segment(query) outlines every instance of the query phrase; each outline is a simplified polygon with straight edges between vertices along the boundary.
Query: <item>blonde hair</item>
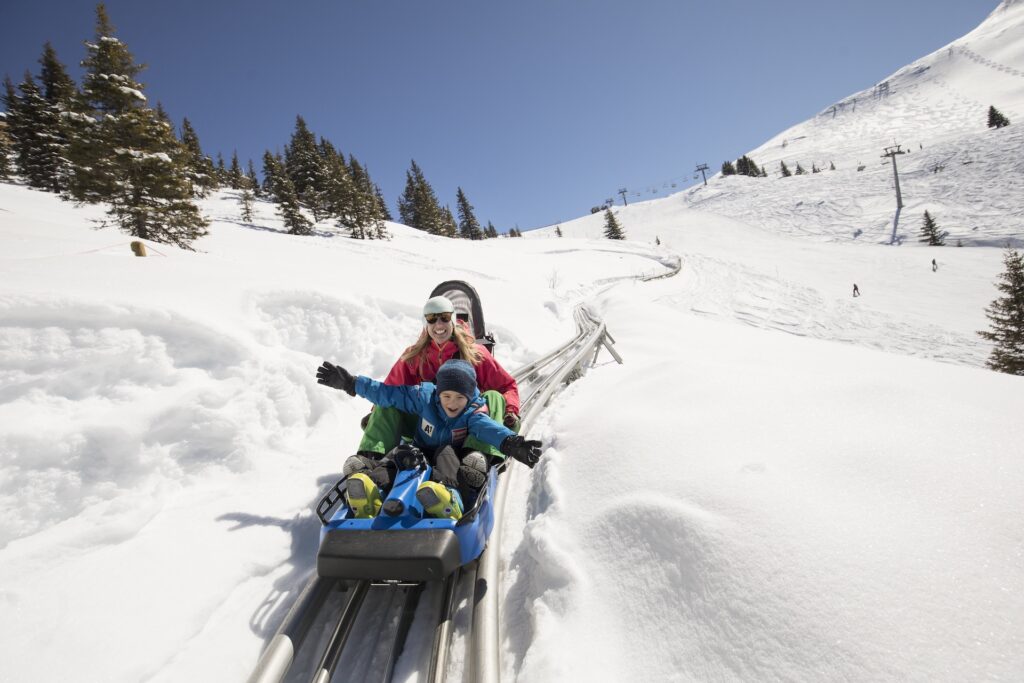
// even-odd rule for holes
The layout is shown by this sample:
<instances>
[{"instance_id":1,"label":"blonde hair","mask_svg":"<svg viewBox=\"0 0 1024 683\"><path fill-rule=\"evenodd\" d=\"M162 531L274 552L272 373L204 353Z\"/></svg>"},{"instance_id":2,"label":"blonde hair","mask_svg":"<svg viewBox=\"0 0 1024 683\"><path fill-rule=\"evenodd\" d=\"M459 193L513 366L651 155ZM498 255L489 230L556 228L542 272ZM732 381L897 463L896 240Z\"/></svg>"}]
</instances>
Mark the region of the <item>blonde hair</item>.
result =
<instances>
[{"instance_id":1,"label":"blonde hair","mask_svg":"<svg viewBox=\"0 0 1024 683\"><path fill-rule=\"evenodd\" d=\"M460 357L475 366L480 364L483 358L475 342L475 338L462 324L456 323L453 327L453 333L452 337L458 348ZM409 361L418 357L419 361L417 371L421 370L423 361L422 355L431 341L427 328L424 326L417 341L404 352L401 357L401 361Z\"/></svg>"}]
</instances>

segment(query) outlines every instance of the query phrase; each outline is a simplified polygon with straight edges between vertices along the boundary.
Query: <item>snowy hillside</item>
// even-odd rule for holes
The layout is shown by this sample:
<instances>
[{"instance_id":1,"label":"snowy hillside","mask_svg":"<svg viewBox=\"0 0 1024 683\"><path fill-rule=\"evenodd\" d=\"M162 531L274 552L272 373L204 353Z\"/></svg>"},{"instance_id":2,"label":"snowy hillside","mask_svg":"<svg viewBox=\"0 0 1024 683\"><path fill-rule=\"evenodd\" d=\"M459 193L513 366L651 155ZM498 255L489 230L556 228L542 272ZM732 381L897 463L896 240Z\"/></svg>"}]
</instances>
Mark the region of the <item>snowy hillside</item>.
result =
<instances>
[{"instance_id":1,"label":"snowy hillside","mask_svg":"<svg viewBox=\"0 0 1024 683\"><path fill-rule=\"evenodd\" d=\"M986 127L988 107L994 105L1013 122L1024 123L1024 2L1002 3L981 26L958 40L880 80L878 84L834 104L807 121L788 129L747 154L770 175L761 179L716 176L707 187L701 185L661 201L678 202L700 210L733 217L773 232L823 240L890 243L896 202L891 161L882 158L885 148L898 144L906 154L897 157L904 206L897 238L915 243L925 209L949 232L948 244L1004 246L1008 240L1017 246L1024 229L1024 124L993 130ZM793 172L800 163L808 175L781 178L780 161ZM812 175L812 165L823 171Z\"/></svg>"},{"instance_id":2,"label":"snowy hillside","mask_svg":"<svg viewBox=\"0 0 1024 683\"><path fill-rule=\"evenodd\" d=\"M1024 679L1024 459L1024 383L981 367L989 349L978 337L1001 265L1000 243L1024 238L1019 165L1024 2L1006 3L978 30L889 78L889 95L874 100L870 90L774 139L750 155L760 164L835 160L837 170L796 178L724 178L669 198L615 209L629 239L604 241L600 213L519 238L473 242L435 238L393 223L389 242L350 240L323 223L310 238L286 235L270 204L259 202L253 222L243 223L234 193L221 192L201 202L213 225L192 253L150 242L150 257L134 258L123 233L95 227L104 214L15 184L0 187L0 681L244 681L313 568L319 524L312 507L356 446L366 402L317 386L313 372L323 358L379 378L421 329L420 306L435 283L465 278L480 291L502 364L513 370L573 335L573 308L582 302L607 322L624 365L606 356L551 404L530 435L545 441L545 456L534 471L513 470L502 542L502 664L504 681L702 680L945 681ZM877 157L894 136L913 150L900 158L905 202L902 247L886 246L893 207L890 170ZM924 207L969 247L924 248L913 237ZM399 662L397 680L418 680L424 665L414 648ZM1014 123L998 132L983 127L990 98ZM634 276L662 272L681 258L680 275L642 284ZM952 153L942 172L927 172L928 159ZM455 656L449 678L458 681L465 663Z\"/></svg>"}]
</instances>

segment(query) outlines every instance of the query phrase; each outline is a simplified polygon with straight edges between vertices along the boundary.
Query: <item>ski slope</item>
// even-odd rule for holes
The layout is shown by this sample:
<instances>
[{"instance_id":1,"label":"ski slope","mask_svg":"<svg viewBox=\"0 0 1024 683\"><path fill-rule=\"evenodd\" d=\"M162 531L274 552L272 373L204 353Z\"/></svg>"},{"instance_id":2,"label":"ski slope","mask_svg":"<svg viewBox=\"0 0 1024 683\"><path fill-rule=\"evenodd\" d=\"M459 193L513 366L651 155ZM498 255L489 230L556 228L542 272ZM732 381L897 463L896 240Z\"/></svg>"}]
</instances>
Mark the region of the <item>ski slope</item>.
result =
<instances>
[{"instance_id":1,"label":"ski slope","mask_svg":"<svg viewBox=\"0 0 1024 683\"><path fill-rule=\"evenodd\" d=\"M982 367L989 349L977 336L1001 266L1001 243L1021 239L1018 125L1022 2L1010 2L972 33L891 77L887 98L860 93L857 105L817 115L749 153L759 163L836 159L837 171L792 178L720 178L672 197L615 209L628 240L603 241L600 213L514 239L471 243L432 237L393 223L390 242L351 241L324 223L313 237L288 236L266 202L245 225L234 193L221 192L201 202L212 228L193 253L150 243L150 258L134 258L123 233L95 227L104 213L13 184L0 184L0 643L0 681L243 681L314 566L318 522L311 508L358 442L358 420L369 405L316 385L314 371L323 358L378 378L418 333L421 303L440 280L465 278L480 292L502 364L515 369L573 334L573 308L583 302L606 321L624 365L600 354L596 366L559 396L530 435L546 442L542 464L512 480L503 535L503 666L506 680L1020 680L1024 675L1023 384ZM878 156L894 135L913 150L899 159L905 203L902 246L887 245L895 199ZM966 247L924 248L914 237L924 207ZM975 159L931 174L927 161L955 151ZM989 99L1013 122L998 132L983 127ZM643 284L633 277L663 271L679 257L681 274ZM407 656L399 664L399 680L415 680L422 664Z\"/></svg>"}]
</instances>

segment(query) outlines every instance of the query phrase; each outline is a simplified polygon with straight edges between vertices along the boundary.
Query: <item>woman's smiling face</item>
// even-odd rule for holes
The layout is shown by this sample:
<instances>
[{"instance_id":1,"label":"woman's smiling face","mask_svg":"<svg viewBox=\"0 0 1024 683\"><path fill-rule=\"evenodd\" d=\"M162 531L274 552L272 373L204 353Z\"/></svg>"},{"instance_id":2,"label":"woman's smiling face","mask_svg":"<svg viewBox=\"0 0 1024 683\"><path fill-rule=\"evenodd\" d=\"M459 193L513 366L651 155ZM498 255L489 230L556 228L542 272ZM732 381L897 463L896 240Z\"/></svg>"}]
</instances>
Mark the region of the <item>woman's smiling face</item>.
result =
<instances>
[{"instance_id":1,"label":"woman's smiling face","mask_svg":"<svg viewBox=\"0 0 1024 683\"><path fill-rule=\"evenodd\" d=\"M426 322L426 326L430 337L436 344L440 345L451 338L454 330L454 320L449 316L449 321L444 321L442 316L437 316L434 323Z\"/></svg>"}]
</instances>

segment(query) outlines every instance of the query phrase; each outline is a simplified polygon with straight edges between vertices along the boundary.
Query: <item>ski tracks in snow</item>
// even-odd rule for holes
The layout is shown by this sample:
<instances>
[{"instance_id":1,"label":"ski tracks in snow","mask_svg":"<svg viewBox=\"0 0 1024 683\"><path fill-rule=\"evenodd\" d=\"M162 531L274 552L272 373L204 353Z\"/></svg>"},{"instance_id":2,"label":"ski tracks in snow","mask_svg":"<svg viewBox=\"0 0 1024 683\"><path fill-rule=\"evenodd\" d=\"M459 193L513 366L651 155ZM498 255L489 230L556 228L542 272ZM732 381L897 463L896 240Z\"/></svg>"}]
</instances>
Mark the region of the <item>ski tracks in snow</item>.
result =
<instances>
[{"instance_id":1,"label":"ski tracks in snow","mask_svg":"<svg viewBox=\"0 0 1024 683\"><path fill-rule=\"evenodd\" d=\"M888 352L977 367L983 364L987 354L986 346L974 337L917 321L907 322L880 311L870 309L856 299L848 300L827 296L809 286L764 273L743 265L707 256L686 255L681 289L658 300L677 308L687 308L696 314L712 318L736 320L749 326L818 339L847 343Z\"/></svg>"}]
</instances>

